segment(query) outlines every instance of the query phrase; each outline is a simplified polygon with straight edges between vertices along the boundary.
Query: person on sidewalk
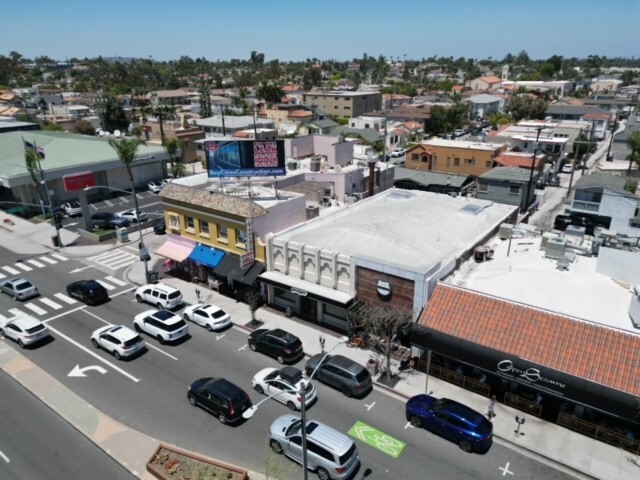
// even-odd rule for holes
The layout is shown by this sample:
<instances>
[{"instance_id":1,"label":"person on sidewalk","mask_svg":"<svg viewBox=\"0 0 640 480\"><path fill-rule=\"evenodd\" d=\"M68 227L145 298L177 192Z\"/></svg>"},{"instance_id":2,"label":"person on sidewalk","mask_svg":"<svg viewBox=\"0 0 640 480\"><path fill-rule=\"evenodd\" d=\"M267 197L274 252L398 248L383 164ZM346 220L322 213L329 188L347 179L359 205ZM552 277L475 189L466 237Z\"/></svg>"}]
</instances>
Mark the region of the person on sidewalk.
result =
<instances>
[{"instance_id":1,"label":"person on sidewalk","mask_svg":"<svg viewBox=\"0 0 640 480\"><path fill-rule=\"evenodd\" d=\"M495 411L496 401L496 397L497 396L493 395L490 398L490 403L489 401L487 416L489 420L492 420L496 415Z\"/></svg>"}]
</instances>

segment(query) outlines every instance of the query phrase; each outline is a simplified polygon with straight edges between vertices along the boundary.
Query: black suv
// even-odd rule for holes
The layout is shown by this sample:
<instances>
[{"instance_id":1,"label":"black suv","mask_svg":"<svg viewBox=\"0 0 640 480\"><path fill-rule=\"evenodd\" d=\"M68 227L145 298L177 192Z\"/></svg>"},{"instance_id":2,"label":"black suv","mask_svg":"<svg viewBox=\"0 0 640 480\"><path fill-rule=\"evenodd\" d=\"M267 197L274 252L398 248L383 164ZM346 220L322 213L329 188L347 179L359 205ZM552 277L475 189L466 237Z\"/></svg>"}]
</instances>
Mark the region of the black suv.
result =
<instances>
[{"instance_id":1,"label":"black suv","mask_svg":"<svg viewBox=\"0 0 640 480\"><path fill-rule=\"evenodd\" d=\"M193 382L189 388L188 393L188 397L189 403L193 406L200 406L216 416L222 424L233 423L240 421L244 412L248 409L252 407L252 403L246 392L234 384L223 378L216 379L210 377L199 379Z\"/></svg>"},{"instance_id":2,"label":"black suv","mask_svg":"<svg viewBox=\"0 0 640 480\"><path fill-rule=\"evenodd\" d=\"M99 212L92 215L90 219L90 225L95 229L120 228L129 226L129 220L111 212Z\"/></svg>"},{"instance_id":3,"label":"black suv","mask_svg":"<svg viewBox=\"0 0 640 480\"><path fill-rule=\"evenodd\" d=\"M317 369L314 377L323 382L339 390L347 397L356 396L365 396L373 387L370 373L365 367L346 357L339 355L327 355L325 359ZM311 357L306 363L305 370L307 377L310 377L322 359L323 354L318 354Z\"/></svg>"},{"instance_id":4,"label":"black suv","mask_svg":"<svg viewBox=\"0 0 640 480\"><path fill-rule=\"evenodd\" d=\"M67 285L66 289L69 296L77 299L89 305L96 305L109 301L109 296L106 288L95 280L80 280Z\"/></svg>"},{"instance_id":5,"label":"black suv","mask_svg":"<svg viewBox=\"0 0 640 480\"><path fill-rule=\"evenodd\" d=\"M304 355L302 344L298 337L281 329L275 329L271 330L265 329L258 329L250 334L248 340L249 347L253 352L258 351L274 358L281 364L288 362L296 361Z\"/></svg>"}]
</instances>

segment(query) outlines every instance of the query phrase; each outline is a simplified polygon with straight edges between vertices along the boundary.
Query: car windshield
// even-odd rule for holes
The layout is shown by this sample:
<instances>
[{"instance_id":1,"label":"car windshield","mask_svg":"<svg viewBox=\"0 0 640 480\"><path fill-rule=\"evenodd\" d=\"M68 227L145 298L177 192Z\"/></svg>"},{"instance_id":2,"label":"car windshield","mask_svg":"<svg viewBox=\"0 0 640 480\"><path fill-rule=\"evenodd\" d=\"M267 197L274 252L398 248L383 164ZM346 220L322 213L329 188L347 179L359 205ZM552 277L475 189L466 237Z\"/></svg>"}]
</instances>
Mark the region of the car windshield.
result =
<instances>
[{"instance_id":1,"label":"car windshield","mask_svg":"<svg viewBox=\"0 0 640 480\"><path fill-rule=\"evenodd\" d=\"M174 316L174 314L166 310L161 310L157 312L153 315L158 319L164 321Z\"/></svg>"},{"instance_id":2,"label":"car windshield","mask_svg":"<svg viewBox=\"0 0 640 480\"><path fill-rule=\"evenodd\" d=\"M174 299L179 297L180 296L180 292L178 291L177 291L170 293L168 296L169 299Z\"/></svg>"},{"instance_id":3,"label":"car windshield","mask_svg":"<svg viewBox=\"0 0 640 480\"><path fill-rule=\"evenodd\" d=\"M46 327L42 324L40 324L33 327L26 329L26 333L31 334L37 333L38 332L44 329Z\"/></svg>"},{"instance_id":4,"label":"car windshield","mask_svg":"<svg viewBox=\"0 0 640 480\"><path fill-rule=\"evenodd\" d=\"M296 420L288 427L286 431L286 435L287 437L292 436L299 433L301 429L302 420ZM308 430L307 428L307 433L309 433Z\"/></svg>"},{"instance_id":5,"label":"car windshield","mask_svg":"<svg viewBox=\"0 0 640 480\"><path fill-rule=\"evenodd\" d=\"M218 311L212 313L211 315L214 319L218 319L223 317L227 314L222 310L218 310Z\"/></svg>"}]
</instances>

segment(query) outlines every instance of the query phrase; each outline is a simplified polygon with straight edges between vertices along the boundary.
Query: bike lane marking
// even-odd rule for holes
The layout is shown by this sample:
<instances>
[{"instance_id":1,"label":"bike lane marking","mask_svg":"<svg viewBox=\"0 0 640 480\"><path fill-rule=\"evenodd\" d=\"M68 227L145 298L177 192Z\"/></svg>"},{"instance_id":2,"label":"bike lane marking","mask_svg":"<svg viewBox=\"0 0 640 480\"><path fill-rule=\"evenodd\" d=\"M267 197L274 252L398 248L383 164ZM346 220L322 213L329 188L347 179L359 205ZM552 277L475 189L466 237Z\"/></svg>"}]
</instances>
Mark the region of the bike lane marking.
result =
<instances>
[{"instance_id":1,"label":"bike lane marking","mask_svg":"<svg viewBox=\"0 0 640 480\"><path fill-rule=\"evenodd\" d=\"M362 441L372 447L379 450L388 455L394 458L398 458L407 444L383 432L372 427L361 421L357 421L348 432L348 434Z\"/></svg>"}]
</instances>

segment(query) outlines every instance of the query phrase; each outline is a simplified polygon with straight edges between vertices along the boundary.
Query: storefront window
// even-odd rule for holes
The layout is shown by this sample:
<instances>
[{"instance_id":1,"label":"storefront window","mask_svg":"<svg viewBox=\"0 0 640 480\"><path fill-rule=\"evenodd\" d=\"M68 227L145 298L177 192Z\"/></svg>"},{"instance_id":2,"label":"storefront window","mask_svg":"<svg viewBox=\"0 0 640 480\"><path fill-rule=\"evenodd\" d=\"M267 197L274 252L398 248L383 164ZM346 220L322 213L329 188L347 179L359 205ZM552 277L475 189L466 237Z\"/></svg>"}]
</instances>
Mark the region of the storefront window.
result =
<instances>
[{"instance_id":1,"label":"storefront window","mask_svg":"<svg viewBox=\"0 0 640 480\"><path fill-rule=\"evenodd\" d=\"M274 291L276 297L292 302L295 302L296 297L293 293L288 290L286 290L279 288L275 288Z\"/></svg>"}]
</instances>

